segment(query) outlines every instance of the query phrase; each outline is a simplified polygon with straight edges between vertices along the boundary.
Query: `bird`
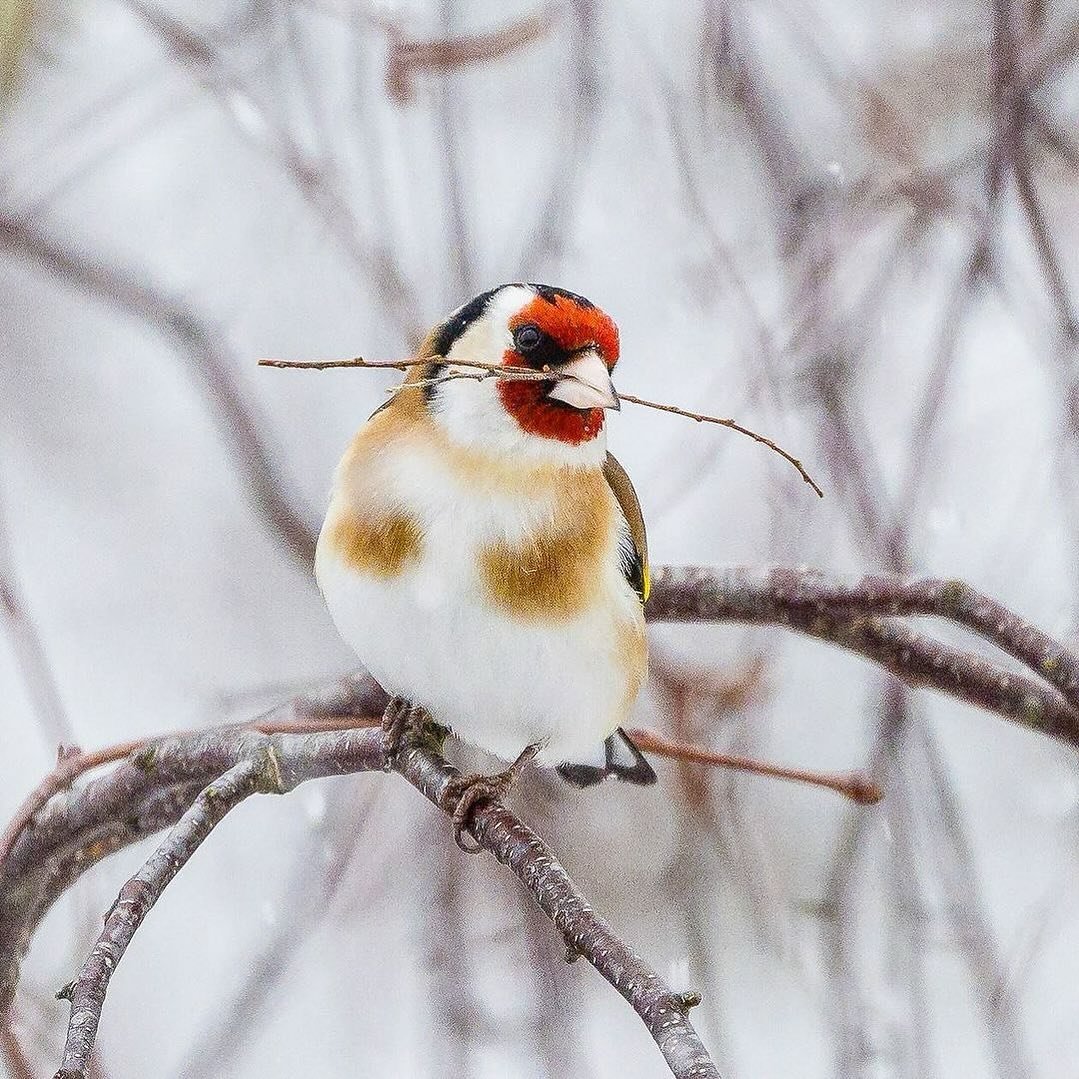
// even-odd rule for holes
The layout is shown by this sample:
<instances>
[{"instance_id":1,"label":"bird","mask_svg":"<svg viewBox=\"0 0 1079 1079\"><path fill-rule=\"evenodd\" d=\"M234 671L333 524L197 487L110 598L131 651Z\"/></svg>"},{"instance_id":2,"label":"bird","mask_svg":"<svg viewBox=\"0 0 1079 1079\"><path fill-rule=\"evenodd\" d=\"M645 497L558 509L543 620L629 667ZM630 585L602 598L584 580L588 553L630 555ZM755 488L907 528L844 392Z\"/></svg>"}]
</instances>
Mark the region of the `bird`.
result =
<instances>
[{"instance_id":1,"label":"bird","mask_svg":"<svg viewBox=\"0 0 1079 1079\"><path fill-rule=\"evenodd\" d=\"M621 406L611 376L619 357L619 332L612 318L582 295L546 284L505 283L460 306L427 335L400 384L355 435L338 464L314 562L318 584L338 632L392 698L383 724L393 754L404 729L427 716L461 740L511 764L499 774L462 776L455 783L454 836L464 850L477 850L462 837L475 804L502 796L528 764L555 769L570 784L587 788L611 776L636 784L656 783L656 773L622 727L645 681L648 662L644 610L650 587L646 531L640 505L629 476L607 448L606 415ZM528 369L538 375L526 381L460 365L466 362Z\"/></svg>"}]
</instances>

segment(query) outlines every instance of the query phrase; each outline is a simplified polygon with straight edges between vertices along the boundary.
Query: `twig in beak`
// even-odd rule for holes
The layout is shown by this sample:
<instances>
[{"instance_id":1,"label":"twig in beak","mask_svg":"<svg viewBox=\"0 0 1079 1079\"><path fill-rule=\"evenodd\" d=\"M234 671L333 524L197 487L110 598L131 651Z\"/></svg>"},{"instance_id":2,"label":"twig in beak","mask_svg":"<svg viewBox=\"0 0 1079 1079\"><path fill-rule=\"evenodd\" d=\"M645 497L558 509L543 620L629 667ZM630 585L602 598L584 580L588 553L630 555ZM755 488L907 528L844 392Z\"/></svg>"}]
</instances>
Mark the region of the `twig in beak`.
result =
<instances>
[{"instance_id":1,"label":"twig in beak","mask_svg":"<svg viewBox=\"0 0 1079 1079\"><path fill-rule=\"evenodd\" d=\"M490 378L527 381L559 381L565 378L572 379L572 374L564 375L552 369L539 371L529 368L454 359L452 366L472 369L468 371L450 371L429 379L403 383L389 392L396 393L403 389L429 386L442 382L461 379L484 381ZM678 406L651 401L637 396L620 392L617 397L622 401L684 417L699 423L710 423L728 428L746 436L767 447L789 462L819 497L823 498L823 491L810 475L802 462L772 440L730 419L689 411ZM395 369L404 371L425 361L417 359L374 361L357 357L348 359L301 361L262 358L258 362L259 366L283 369L303 369L320 370L342 368Z\"/></svg>"}]
</instances>

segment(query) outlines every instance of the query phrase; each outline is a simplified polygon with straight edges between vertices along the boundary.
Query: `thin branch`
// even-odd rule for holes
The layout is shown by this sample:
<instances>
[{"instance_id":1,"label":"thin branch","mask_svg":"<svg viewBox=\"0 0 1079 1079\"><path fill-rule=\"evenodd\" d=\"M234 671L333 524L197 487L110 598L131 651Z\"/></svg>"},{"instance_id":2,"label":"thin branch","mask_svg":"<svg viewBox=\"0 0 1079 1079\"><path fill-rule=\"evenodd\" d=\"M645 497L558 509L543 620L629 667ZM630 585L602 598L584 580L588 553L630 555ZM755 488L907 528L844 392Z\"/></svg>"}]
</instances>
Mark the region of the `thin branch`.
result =
<instances>
[{"instance_id":1,"label":"thin branch","mask_svg":"<svg viewBox=\"0 0 1079 1079\"><path fill-rule=\"evenodd\" d=\"M1079 712L1070 702L1079 691L1079 658L1036 627L960 582L930 581L903 583L898 578L870 577L848 584L805 569L731 567L722 569L662 567L655 572L646 616L653 622L739 622L785 626L866 656L909 684L937 689L1079 747ZM903 614L933 614L967 626L1033 669L1051 688L999 667L980 657L921 635L890 618Z\"/></svg>"},{"instance_id":2,"label":"thin branch","mask_svg":"<svg viewBox=\"0 0 1079 1079\"><path fill-rule=\"evenodd\" d=\"M454 359L453 366L471 369L476 373L465 371L450 371L431 378L413 382L407 381L392 389L392 394L408 388L423 387L457 379L467 379L482 381L492 378L514 381L550 381L573 380L574 376L547 369L540 370L496 363ZM801 462L772 440L749 429L728 418L722 418L686 410L678 406L651 401L634 395L618 392L619 400L676 415L696 421L719 425L740 433L769 448L791 463L818 496L823 498L823 492L807 471ZM281 369L301 369L322 370L340 368L388 368L406 371L417 364L417 359L381 361L371 361L358 357L338 360L302 361L263 358L258 361L259 366Z\"/></svg>"},{"instance_id":3,"label":"thin branch","mask_svg":"<svg viewBox=\"0 0 1079 1079\"><path fill-rule=\"evenodd\" d=\"M800 782L834 791L859 804L874 805L881 801L883 795L879 786L867 777L856 774L843 776L768 764L748 757L715 752L702 747L666 738L650 730L635 727L627 733L641 750L671 759L705 764L775 778Z\"/></svg>"},{"instance_id":4,"label":"thin branch","mask_svg":"<svg viewBox=\"0 0 1079 1079\"><path fill-rule=\"evenodd\" d=\"M749 429L728 418L719 418L682 409L678 406L660 403L623 393L619 393L619 399L657 410L681 416L699 422L704 422L722 426L747 436L757 442L766 446L785 459L798 471L805 483L809 485L819 497L824 498L823 491L806 470L801 461L793 456L772 440Z\"/></svg>"},{"instance_id":5,"label":"thin branch","mask_svg":"<svg viewBox=\"0 0 1079 1079\"><path fill-rule=\"evenodd\" d=\"M243 759L204 790L139 872L126 883L106 918L103 929L76 981L58 994L71 1001L71 1017L61 1065L54 1079L85 1079L109 982L139 926L165 889L215 827L231 809L255 792L277 790L280 778L271 746L264 760Z\"/></svg>"}]
</instances>

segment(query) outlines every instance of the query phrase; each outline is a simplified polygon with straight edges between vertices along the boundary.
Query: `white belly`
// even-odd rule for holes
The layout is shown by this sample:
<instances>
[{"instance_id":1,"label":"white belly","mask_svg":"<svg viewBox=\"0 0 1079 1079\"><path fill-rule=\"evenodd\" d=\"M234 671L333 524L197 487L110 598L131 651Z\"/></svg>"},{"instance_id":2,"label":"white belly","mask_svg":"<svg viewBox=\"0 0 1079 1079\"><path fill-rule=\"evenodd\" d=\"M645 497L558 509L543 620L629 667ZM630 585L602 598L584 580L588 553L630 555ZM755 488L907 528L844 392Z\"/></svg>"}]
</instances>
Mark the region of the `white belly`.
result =
<instances>
[{"instance_id":1,"label":"white belly","mask_svg":"<svg viewBox=\"0 0 1079 1079\"><path fill-rule=\"evenodd\" d=\"M509 761L529 744L545 743L539 764L601 760L602 741L622 722L636 692L635 673L626 659L626 639L644 631L638 600L621 574L615 547L600 568L599 601L580 614L563 621L523 621L493 604L476 570L478 545L493 532L525 527L535 506L501 506L446 485L439 488L442 505L426 505L421 558L395 578L382 579L354 570L322 543L315 563L318 580L338 630L388 693L401 695L428 709L436 721L451 728L457 736Z\"/></svg>"}]
</instances>

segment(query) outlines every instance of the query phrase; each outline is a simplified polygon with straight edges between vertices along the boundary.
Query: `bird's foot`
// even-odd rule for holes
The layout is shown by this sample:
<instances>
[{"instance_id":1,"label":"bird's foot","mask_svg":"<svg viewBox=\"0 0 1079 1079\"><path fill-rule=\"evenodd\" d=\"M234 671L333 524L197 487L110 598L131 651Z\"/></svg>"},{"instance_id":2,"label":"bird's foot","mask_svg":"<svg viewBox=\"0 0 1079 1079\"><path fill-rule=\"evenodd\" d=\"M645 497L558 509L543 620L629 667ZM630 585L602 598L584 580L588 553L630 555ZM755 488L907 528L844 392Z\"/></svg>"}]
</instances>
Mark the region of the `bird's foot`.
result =
<instances>
[{"instance_id":1,"label":"bird's foot","mask_svg":"<svg viewBox=\"0 0 1079 1079\"><path fill-rule=\"evenodd\" d=\"M452 814L454 839L459 848L467 853L479 853L483 848L479 843L466 843L464 833L468 826L475 807L482 803L500 800L512 788L521 773L534 759L542 747L537 744L527 747L509 767L503 771L492 775L474 774L456 777L449 782L445 791L446 797L457 800Z\"/></svg>"},{"instance_id":2,"label":"bird's foot","mask_svg":"<svg viewBox=\"0 0 1079 1079\"><path fill-rule=\"evenodd\" d=\"M405 698L395 696L391 698L384 711L382 723L382 745L384 760L383 769L388 772L393 770L393 766L400 751L408 745L417 742L434 724L426 709L414 705Z\"/></svg>"}]
</instances>

